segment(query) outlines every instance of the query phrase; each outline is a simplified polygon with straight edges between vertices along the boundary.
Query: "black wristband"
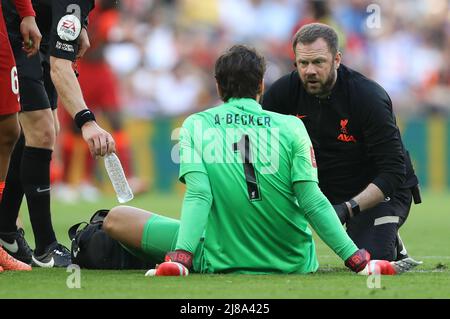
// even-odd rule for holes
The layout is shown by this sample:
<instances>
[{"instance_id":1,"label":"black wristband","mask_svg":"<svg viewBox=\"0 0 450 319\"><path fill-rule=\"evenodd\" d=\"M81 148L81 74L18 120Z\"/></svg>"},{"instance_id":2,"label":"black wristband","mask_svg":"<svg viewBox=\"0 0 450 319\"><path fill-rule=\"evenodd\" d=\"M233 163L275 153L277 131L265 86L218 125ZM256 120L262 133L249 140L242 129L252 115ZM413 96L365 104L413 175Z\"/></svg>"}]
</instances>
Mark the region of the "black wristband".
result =
<instances>
[{"instance_id":1,"label":"black wristband","mask_svg":"<svg viewBox=\"0 0 450 319\"><path fill-rule=\"evenodd\" d=\"M96 119L93 113L88 109L84 109L76 114L74 120L78 128L81 129L83 125L87 122L92 121L96 121Z\"/></svg>"},{"instance_id":2,"label":"black wristband","mask_svg":"<svg viewBox=\"0 0 450 319\"><path fill-rule=\"evenodd\" d=\"M359 205L355 200L351 199L347 202L349 202L352 210L352 213L353 217L359 214L360 212L360 207Z\"/></svg>"}]
</instances>

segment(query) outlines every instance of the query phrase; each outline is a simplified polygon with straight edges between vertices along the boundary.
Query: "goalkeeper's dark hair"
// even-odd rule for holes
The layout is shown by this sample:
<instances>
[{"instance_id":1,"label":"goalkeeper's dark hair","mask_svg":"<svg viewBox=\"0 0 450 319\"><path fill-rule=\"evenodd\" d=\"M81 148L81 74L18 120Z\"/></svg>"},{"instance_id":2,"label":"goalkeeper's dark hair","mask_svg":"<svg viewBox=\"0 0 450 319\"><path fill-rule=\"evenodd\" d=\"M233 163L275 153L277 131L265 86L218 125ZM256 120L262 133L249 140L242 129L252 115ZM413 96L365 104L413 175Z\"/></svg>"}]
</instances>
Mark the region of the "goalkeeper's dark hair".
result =
<instances>
[{"instance_id":1,"label":"goalkeeper's dark hair","mask_svg":"<svg viewBox=\"0 0 450 319\"><path fill-rule=\"evenodd\" d=\"M254 99L259 94L261 94L261 85L266 68L265 58L254 49L243 45L235 45L218 58L215 65L215 76L219 89L221 99L226 102L231 98L250 98Z\"/></svg>"}]
</instances>

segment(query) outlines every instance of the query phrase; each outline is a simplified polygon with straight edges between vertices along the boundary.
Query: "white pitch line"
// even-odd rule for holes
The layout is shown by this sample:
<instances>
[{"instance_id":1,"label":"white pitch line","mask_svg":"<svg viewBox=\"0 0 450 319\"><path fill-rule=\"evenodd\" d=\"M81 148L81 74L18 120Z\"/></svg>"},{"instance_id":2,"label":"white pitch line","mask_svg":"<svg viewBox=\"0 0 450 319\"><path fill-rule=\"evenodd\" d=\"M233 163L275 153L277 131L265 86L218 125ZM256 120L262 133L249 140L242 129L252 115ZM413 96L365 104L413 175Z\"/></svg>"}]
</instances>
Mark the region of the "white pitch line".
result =
<instances>
[{"instance_id":1,"label":"white pitch line","mask_svg":"<svg viewBox=\"0 0 450 319\"><path fill-rule=\"evenodd\" d=\"M419 256L413 255L412 258L417 259L450 259L450 256ZM318 258L338 258L337 256L329 255L319 255Z\"/></svg>"},{"instance_id":2,"label":"white pitch line","mask_svg":"<svg viewBox=\"0 0 450 319\"><path fill-rule=\"evenodd\" d=\"M430 259L450 259L450 256L417 256L417 258ZM415 257L414 255L413 258Z\"/></svg>"},{"instance_id":3,"label":"white pitch line","mask_svg":"<svg viewBox=\"0 0 450 319\"><path fill-rule=\"evenodd\" d=\"M415 270L410 270L405 273L439 273L448 272L445 270L438 269L430 270L422 270L419 269Z\"/></svg>"}]
</instances>

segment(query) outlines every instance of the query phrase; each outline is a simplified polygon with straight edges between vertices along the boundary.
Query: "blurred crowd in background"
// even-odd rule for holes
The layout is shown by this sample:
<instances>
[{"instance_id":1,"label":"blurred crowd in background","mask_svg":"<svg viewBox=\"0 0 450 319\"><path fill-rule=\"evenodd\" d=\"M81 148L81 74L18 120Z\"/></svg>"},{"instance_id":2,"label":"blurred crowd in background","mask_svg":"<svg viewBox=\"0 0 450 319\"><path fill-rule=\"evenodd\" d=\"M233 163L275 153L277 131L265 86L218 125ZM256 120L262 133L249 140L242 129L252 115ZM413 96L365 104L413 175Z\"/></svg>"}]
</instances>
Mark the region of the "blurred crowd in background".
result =
<instances>
[{"instance_id":1,"label":"blurred crowd in background","mask_svg":"<svg viewBox=\"0 0 450 319\"><path fill-rule=\"evenodd\" d=\"M139 175L132 170L136 164L127 127L135 120L153 123L170 119L180 123L186 115L218 104L213 71L215 59L232 44L241 43L253 46L265 55L267 62L266 87L281 76L294 69L291 38L299 27L309 22L322 22L333 26L339 33L343 63L380 83L391 96L396 114L448 113L450 106L450 1L444 0L269 0L96 0L96 10L91 14L89 28L91 48L78 65L80 75L79 79L88 105L108 122L114 133L119 154L128 176ZM70 130L71 125L63 125L66 129L61 135L61 180L67 180L69 160L74 161L75 131ZM82 170L84 175L95 175L94 161L86 159L88 163ZM137 179L135 188L138 192L148 189L150 183ZM170 136L164 142L170 143Z\"/></svg>"},{"instance_id":2,"label":"blurred crowd in background","mask_svg":"<svg viewBox=\"0 0 450 319\"><path fill-rule=\"evenodd\" d=\"M212 70L216 57L233 43L243 43L253 45L265 55L269 64L266 80L268 85L282 74L293 69L291 39L296 30L305 23L320 21L334 26L339 32L344 63L379 82L390 94L397 111L417 111L430 106L447 108L443 99L434 99L435 90L450 90L450 9L448 0L415 0L377 1L380 10L379 25L374 21L377 8L369 6L375 1L363 0L332 1L320 0L185 0L171 1L121 0L113 7L119 11L116 23L108 27L107 44L105 48L105 58L121 80L122 103L127 114L131 116L152 118L162 115L172 116L192 112L211 105L217 101ZM108 19L107 13L103 18Z\"/></svg>"}]
</instances>

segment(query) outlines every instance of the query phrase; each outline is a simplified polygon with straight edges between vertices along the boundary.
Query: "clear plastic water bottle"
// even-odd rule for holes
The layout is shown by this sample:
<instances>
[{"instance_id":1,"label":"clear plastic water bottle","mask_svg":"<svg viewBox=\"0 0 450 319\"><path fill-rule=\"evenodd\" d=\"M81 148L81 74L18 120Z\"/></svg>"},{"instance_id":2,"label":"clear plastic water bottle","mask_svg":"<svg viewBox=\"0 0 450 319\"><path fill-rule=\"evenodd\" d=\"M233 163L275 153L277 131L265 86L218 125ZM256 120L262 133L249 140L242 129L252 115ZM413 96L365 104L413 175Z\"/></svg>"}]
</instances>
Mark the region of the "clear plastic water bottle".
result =
<instances>
[{"instance_id":1,"label":"clear plastic water bottle","mask_svg":"<svg viewBox=\"0 0 450 319\"><path fill-rule=\"evenodd\" d=\"M112 154L105 155L104 159L105 167L110 179L117 196L119 202L124 203L132 200L134 196L132 191L128 183L121 164L119 159L115 153L110 153Z\"/></svg>"}]
</instances>

